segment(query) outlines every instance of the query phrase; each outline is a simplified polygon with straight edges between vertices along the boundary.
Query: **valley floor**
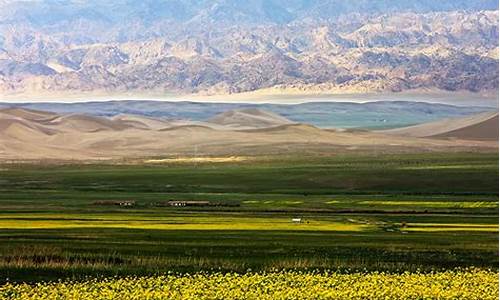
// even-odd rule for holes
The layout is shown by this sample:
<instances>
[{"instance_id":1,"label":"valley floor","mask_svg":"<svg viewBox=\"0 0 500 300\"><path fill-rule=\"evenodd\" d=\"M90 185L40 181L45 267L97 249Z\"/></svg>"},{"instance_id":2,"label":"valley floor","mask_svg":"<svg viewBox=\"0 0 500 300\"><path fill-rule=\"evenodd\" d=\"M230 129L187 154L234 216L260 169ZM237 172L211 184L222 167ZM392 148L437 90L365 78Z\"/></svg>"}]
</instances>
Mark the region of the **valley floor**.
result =
<instances>
[{"instance_id":1,"label":"valley floor","mask_svg":"<svg viewBox=\"0 0 500 300\"><path fill-rule=\"evenodd\" d=\"M234 161L160 161L150 164L133 161L122 164L35 164L19 163L3 164L0 168L0 281L43 281L64 278L80 279L87 276L140 275L163 274L170 272L253 272L283 270L387 271L391 273L446 270L468 267L497 270L498 263L498 153L429 153L417 154L338 155L334 156L270 156ZM170 206L174 200L187 206Z\"/></svg>"}]
</instances>

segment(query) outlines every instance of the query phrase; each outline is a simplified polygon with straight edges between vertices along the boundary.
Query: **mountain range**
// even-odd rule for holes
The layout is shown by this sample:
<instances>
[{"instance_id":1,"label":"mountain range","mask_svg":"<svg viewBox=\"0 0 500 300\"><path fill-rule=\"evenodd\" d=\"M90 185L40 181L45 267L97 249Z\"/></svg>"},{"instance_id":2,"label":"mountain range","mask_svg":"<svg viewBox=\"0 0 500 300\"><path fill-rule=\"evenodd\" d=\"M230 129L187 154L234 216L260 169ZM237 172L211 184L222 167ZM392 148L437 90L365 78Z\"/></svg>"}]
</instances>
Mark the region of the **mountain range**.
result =
<instances>
[{"instance_id":1,"label":"mountain range","mask_svg":"<svg viewBox=\"0 0 500 300\"><path fill-rule=\"evenodd\" d=\"M228 94L259 91L319 93L348 92L397 92L409 90L435 90L495 93L498 89L498 1L362 0L357 1L335 0L247 0L189 0L107 1L33 0L17 1L0 1L0 94L5 101L11 95L101 93L111 94L128 93Z\"/></svg>"}]
</instances>

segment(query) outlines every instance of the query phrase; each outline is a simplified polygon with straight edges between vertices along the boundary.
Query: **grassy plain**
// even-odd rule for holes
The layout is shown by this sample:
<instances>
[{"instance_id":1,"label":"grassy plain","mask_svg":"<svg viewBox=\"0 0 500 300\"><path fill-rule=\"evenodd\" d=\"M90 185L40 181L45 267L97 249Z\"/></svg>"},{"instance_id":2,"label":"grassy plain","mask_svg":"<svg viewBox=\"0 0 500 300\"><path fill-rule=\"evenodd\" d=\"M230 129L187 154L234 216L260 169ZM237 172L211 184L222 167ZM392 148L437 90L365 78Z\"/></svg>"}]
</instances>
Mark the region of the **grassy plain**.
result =
<instances>
[{"instance_id":1,"label":"grassy plain","mask_svg":"<svg viewBox=\"0 0 500 300\"><path fill-rule=\"evenodd\" d=\"M227 272L268 271L286 269L326 269L351 272L363 270L396 272L437 270L471 266L498 269L498 153L428 153L423 154L387 154L346 156L256 157L249 160L222 162L192 162L188 160L150 164L138 161L126 161L119 164L78 164L49 162L4 164L0 166L0 281L30 281L115 275L148 275L174 272L213 271ZM166 207L157 205L170 200L200 200L229 205L208 207ZM136 201L133 207L106 206L94 204L104 200ZM303 222L295 225L290 219L301 217Z\"/></svg>"}]
</instances>

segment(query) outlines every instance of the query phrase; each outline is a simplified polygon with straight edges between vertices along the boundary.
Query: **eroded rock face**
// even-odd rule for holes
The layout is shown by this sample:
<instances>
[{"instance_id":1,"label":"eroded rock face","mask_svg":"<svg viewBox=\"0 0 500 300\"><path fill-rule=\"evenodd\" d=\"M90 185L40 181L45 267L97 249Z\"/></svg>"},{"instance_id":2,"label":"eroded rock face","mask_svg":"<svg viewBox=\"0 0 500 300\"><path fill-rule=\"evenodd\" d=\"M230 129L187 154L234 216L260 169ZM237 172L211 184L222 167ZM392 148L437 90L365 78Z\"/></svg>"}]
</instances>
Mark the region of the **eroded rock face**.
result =
<instances>
[{"instance_id":1,"label":"eroded rock face","mask_svg":"<svg viewBox=\"0 0 500 300\"><path fill-rule=\"evenodd\" d=\"M150 1L140 5L133 2L106 4L82 2L53 5L42 1L33 2L28 9L17 1L0 1L0 91L16 92L31 91L136 91L153 90L192 93L236 93L274 87L285 88L326 90L401 91L411 89L465 90L478 92L498 90L498 2L481 0L477 3L413 1L407 4L394 5L392 1L357 1L355 5L337 1L271 1L200 1L195 4L173 0L169 1Z\"/></svg>"}]
</instances>

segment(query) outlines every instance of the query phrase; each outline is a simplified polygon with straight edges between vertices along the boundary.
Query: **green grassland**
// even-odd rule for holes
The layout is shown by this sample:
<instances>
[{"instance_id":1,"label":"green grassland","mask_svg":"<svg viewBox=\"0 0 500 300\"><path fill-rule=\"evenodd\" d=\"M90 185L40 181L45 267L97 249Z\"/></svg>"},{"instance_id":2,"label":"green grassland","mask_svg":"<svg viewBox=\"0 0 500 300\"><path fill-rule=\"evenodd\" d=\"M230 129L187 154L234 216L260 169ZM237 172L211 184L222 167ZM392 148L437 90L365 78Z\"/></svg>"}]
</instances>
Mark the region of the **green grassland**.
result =
<instances>
[{"instance_id":1,"label":"green grassland","mask_svg":"<svg viewBox=\"0 0 500 300\"><path fill-rule=\"evenodd\" d=\"M44 163L12 163L0 165L0 281L26 281L84 277L90 275L156 274L169 272L216 271L235 271L240 272L285 269L386 270L392 272L447 269L472 266L497 269L498 262L498 153L426 153L422 154L398 154L279 157L259 157L232 163L181 163L147 164L134 161L102 164ZM221 205L205 207L167 207L157 205L171 200L202 200ZM107 200L119 201L132 200L136 204L131 207L95 204ZM293 223L291 218L303 218L301 223Z\"/></svg>"}]
</instances>

